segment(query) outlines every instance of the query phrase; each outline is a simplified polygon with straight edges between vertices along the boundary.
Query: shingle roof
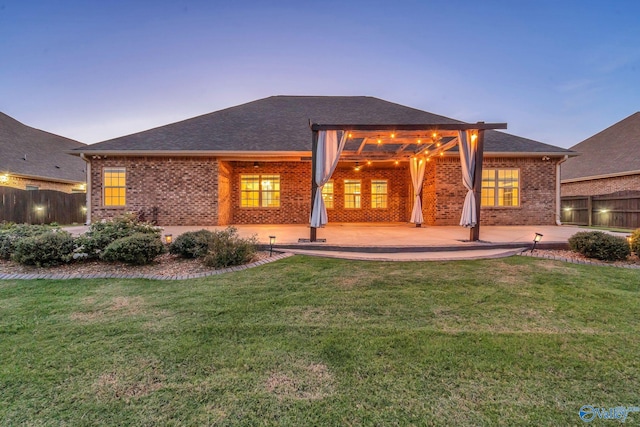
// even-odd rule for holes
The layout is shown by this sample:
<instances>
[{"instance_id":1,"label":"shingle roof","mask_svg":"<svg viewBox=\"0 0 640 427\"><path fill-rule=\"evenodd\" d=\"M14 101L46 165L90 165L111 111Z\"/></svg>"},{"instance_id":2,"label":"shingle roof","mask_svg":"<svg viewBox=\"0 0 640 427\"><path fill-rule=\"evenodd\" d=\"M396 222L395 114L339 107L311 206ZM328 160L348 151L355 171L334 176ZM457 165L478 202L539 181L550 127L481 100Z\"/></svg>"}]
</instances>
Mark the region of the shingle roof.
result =
<instances>
[{"instance_id":1,"label":"shingle roof","mask_svg":"<svg viewBox=\"0 0 640 427\"><path fill-rule=\"evenodd\" d=\"M321 124L445 124L464 123L457 120L371 97L317 96L273 96L134 134L113 139L87 146L75 151L89 152L140 151L222 151L309 152L311 148L311 134L308 121ZM485 152L556 152L560 154L569 153L567 150L497 131L488 131L485 135Z\"/></svg>"},{"instance_id":2,"label":"shingle roof","mask_svg":"<svg viewBox=\"0 0 640 427\"><path fill-rule=\"evenodd\" d=\"M579 156L568 160L561 165L561 180L578 179L604 175L619 174L640 170L640 112L637 112L572 147L571 150L578 152Z\"/></svg>"},{"instance_id":3,"label":"shingle roof","mask_svg":"<svg viewBox=\"0 0 640 427\"><path fill-rule=\"evenodd\" d=\"M85 162L76 156L66 154L69 150L85 146L85 144L24 125L6 114L0 112L0 173L10 173L56 180L79 182L84 182L86 178L84 171Z\"/></svg>"}]
</instances>

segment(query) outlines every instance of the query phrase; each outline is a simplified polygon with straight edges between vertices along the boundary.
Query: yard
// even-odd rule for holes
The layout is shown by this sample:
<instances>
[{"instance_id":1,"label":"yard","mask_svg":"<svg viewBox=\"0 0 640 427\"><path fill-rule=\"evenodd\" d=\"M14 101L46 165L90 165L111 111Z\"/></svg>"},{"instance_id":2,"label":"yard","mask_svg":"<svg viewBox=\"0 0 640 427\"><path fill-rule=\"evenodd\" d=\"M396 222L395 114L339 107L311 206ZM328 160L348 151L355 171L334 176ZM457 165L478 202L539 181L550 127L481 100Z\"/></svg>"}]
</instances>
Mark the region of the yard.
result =
<instances>
[{"instance_id":1,"label":"yard","mask_svg":"<svg viewBox=\"0 0 640 427\"><path fill-rule=\"evenodd\" d=\"M296 256L257 268L192 281L113 280L71 281L0 281L0 425L295 425L582 425L577 411L585 404L601 407L640 406L640 271L569 264L519 257L487 261L386 263L333 260ZM640 422L640 413L630 413L627 422Z\"/></svg>"}]
</instances>

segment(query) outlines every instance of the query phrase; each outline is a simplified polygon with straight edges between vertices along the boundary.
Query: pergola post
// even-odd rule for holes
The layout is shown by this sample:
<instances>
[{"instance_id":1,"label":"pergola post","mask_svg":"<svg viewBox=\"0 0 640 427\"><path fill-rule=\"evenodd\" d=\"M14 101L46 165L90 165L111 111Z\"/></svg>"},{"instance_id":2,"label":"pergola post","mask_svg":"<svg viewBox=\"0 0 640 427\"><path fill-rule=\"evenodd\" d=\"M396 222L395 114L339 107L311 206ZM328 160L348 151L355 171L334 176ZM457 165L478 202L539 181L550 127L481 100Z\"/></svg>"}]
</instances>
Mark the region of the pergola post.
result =
<instances>
[{"instance_id":1,"label":"pergola post","mask_svg":"<svg viewBox=\"0 0 640 427\"><path fill-rule=\"evenodd\" d=\"M478 241L480 238L481 201L482 187L483 152L484 140L484 129L479 129L476 142L475 159L474 186L473 190L475 197L475 209L477 217L476 220L476 225L470 229L470 241ZM484 124L484 122L478 122L478 124Z\"/></svg>"},{"instance_id":2,"label":"pergola post","mask_svg":"<svg viewBox=\"0 0 640 427\"><path fill-rule=\"evenodd\" d=\"M315 203L315 199L318 186L315 179L316 174L317 162L318 130L312 130L312 147L311 160L312 164L311 173L311 198L310 217L312 213ZM310 230L310 242L315 242L317 239L317 229L311 225Z\"/></svg>"}]
</instances>

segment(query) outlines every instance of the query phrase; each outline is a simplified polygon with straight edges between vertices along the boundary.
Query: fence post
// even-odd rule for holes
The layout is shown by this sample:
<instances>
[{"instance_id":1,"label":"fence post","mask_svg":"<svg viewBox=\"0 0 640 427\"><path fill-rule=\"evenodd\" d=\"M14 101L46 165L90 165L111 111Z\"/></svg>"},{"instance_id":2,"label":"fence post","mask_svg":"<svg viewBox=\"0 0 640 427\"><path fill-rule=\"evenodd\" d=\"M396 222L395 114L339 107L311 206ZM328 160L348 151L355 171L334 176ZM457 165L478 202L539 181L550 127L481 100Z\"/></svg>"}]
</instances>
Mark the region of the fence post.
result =
<instances>
[{"instance_id":1,"label":"fence post","mask_svg":"<svg viewBox=\"0 0 640 427\"><path fill-rule=\"evenodd\" d=\"M592 202L593 200L591 195L589 195L587 201L588 221L588 226L591 227L592 225L593 210L592 206Z\"/></svg>"}]
</instances>

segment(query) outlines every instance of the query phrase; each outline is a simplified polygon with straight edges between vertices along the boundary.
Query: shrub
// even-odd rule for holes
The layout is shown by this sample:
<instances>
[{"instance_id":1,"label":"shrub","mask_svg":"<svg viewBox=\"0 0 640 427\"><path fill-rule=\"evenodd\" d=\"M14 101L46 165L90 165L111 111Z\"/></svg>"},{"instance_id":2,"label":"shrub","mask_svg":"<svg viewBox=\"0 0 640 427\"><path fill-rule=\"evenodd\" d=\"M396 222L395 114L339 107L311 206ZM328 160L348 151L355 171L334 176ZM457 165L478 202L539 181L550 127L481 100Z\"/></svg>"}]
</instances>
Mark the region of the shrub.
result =
<instances>
[{"instance_id":1,"label":"shrub","mask_svg":"<svg viewBox=\"0 0 640 427\"><path fill-rule=\"evenodd\" d=\"M209 267L220 268L244 264L252 260L257 250L257 240L255 236L248 238L239 238L236 227L228 227L227 230L214 232L209 244L209 250L204 259L204 263Z\"/></svg>"},{"instance_id":2,"label":"shrub","mask_svg":"<svg viewBox=\"0 0 640 427\"><path fill-rule=\"evenodd\" d=\"M587 257L601 260L610 261L624 260L629 256L630 252L628 242L623 238L614 236L610 234L598 231L591 232L579 232L573 235L569 240L569 245L572 250L580 253Z\"/></svg>"},{"instance_id":3,"label":"shrub","mask_svg":"<svg viewBox=\"0 0 640 427\"><path fill-rule=\"evenodd\" d=\"M634 252L640 257L640 228L638 228L632 233L631 238L631 245L630 243L631 248L629 249Z\"/></svg>"},{"instance_id":4,"label":"shrub","mask_svg":"<svg viewBox=\"0 0 640 427\"><path fill-rule=\"evenodd\" d=\"M203 229L202 230L184 233L177 237L169 247L169 252L172 254L176 254L186 258L195 258L205 256L208 251L210 242L214 236L213 232Z\"/></svg>"},{"instance_id":5,"label":"shrub","mask_svg":"<svg viewBox=\"0 0 640 427\"><path fill-rule=\"evenodd\" d=\"M33 236L20 238L15 243L15 248L12 255L12 259L17 262L22 264L33 265L40 267L49 267L69 262L72 258L73 251L75 246L74 239L69 232L56 230Z\"/></svg>"},{"instance_id":6,"label":"shrub","mask_svg":"<svg viewBox=\"0 0 640 427\"><path fill-rule=\"evenodd\" d=\"M115 240L107 246L101 254L101 259L108 261L119 261L131 264L141 265L150 263L159 255L165 252L164 246L159 236L147 233L135 233L135 234Z\"/></svg>"},{"instance_id":7,"label":"shrub","mask_svg":"<svg viewBox=\"0 0 640 427\"><path fill-rule=\"evenodd\" d=\"M32 237L48 233L55 229L43 225L13 224L0 231L0 258L9 260L14 252L16 243L23 238Z\"/></svg>"},{"instance_id":8,"label":"shrub","mask_svg":"<svg viewBox=\"0 0 640 427\"><path fill-rule=\"evenodd\" d=\"M161 229L150 224L138 221L135 215L129 214L125 214L109 221L105 221L91 224L87 232L78 238L78 252L86 253L88 258L98 258L100 255L110 244L119 239L137 234L147 234L154 237L160 238Z\"/></svg>"}]
</instances>

